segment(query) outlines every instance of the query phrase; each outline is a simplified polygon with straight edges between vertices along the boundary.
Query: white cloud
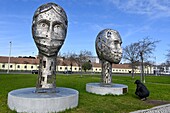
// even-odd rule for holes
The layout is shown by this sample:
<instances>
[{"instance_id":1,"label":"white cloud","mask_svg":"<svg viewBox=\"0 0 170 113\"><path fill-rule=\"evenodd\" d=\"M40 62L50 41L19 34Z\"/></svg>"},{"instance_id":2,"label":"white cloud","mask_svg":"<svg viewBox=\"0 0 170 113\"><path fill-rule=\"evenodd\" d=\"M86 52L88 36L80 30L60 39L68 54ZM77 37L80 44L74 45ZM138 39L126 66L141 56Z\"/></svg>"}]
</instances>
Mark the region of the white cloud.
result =
<instances>
[{"instance_id":1,"label":"white cloud","mask_svg":"<svg viewBox=\"0 0 170 113\"><path fill-rule=\"evenodd\" d=\"M151 17L151 18L164 17L170 17L170 1L168 0L109 0L110 2L120 10L122 10L124 12L134 14L138 14L147 15Z\"/></svg>"},{"instance_id":2,"label":"white cloud","mask_svg":"<svg viewBox=\"0 0 170 113\"><path fill-rule=\"evenodd\" d=\"M124 36L124 38L127 38L134 34L141 32L142 34L142 32L146 32L147 30L151 29L150 26L144 25L146 26L139 27L141 28L135 27L128 30L127 31L127 32Z\"/></svg>"}]
</instances>

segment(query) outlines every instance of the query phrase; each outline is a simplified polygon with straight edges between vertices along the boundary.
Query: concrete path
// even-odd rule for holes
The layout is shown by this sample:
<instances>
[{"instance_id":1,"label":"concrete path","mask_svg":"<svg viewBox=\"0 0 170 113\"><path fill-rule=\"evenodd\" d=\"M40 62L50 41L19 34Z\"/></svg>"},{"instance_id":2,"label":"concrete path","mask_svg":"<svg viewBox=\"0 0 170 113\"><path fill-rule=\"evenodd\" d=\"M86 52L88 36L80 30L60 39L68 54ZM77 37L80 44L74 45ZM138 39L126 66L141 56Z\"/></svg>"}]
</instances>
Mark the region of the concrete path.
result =
<instances>
[{"instance_id":1,"label":"concrete path","mask_svg":"<svg viewBox=\"0 0 170 113\"><path fill-rule=\"evenodd\" d=\"M135 111L133 112L129 112L132 113L170 113L170 104L164 104L166 105L157 106L149 109Z\"/></svg>"}]
</instances>

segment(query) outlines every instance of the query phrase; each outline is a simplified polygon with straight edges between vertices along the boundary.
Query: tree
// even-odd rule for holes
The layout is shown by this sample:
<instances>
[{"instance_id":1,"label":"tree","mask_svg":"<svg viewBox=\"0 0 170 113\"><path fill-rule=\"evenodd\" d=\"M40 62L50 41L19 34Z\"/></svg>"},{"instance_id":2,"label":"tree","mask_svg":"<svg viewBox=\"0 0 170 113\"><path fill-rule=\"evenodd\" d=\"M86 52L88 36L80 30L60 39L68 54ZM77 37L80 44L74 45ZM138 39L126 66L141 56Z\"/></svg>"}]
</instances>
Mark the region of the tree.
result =
<instances>
[{"instance_id":1,"label":"tree","mask_svg":"<svg viewBox=\"0 0 170 113\"><path fill-rule=\"evenodd\" d=\"M86 70L90 70L92 67L91 61L90 60L87 62L83 63L82 68L86 73Z\"/></svg>"},{"instance_id":2,"label":"tree","mask_svg":"<svg viewBox=\"0 0 170 113\"><path fill-rule=\"evenodd\" d=\"M80 51L80 53L79 54L73 53L71 53L67 52L69 53L65 53L63 54L63 58L64 58L70 62L71 69L72 71L73 62L77 63L80 68L81 68L81 77L82 75L82 67L83 63L87 62L92 54L90 51L84 50L85 51Z\"/></svg>"},{"instance_id":3,"label":"tree","mask_svg":"<svg viewBox=\"0 0 170 113\"><path fill-rule=\"evenodd\" d=\"M123 49L123 57L124 59L129 61L131 63L132 73L132 78L134 78L134 75L135 65L138 60L139 56L138 52L138 48L139 44L138 46L139 43L133 43L129 45L124 48Z\"/></svg>"},{"instance_id":4,"label":"tree","mask_svg":"<svg viewBox=\"0 0 170 113\"><path fill-rule=\"evenodd\" d=\"M63 55L63 60L66 61L67 61L67 65L70 65L71 72L72 70L73 62L77 62L74 60L76 60L76 56L78 56L74 53L66 52L68 53L63 53L62 57Z\"/></svg>"},{"instance_id":5,"label":"tree","mask_svg":"<svg viewBox=\"0 0 170 113\"><path fill-rule=\"evenodd\" d=\"M169 48L167 55L166 53L167 58L167 61L170 61L170 49Z\"/></svg>"},{"instance_id":6,"label":"tree","mask_svg":"<svg viewBox=\"0 0 170 113\"><path fill-rule=\"evenodd\" d=\"M156 47L156 43L160 42L158 41L151 41L148 37L146 38L145 38L142 40L138 42L138 48L139 56L141 64L141 80L144 84L145 83L144 68L144 60L145 60L150 57L151 53L152 54Z\"/></svg>"},{"instance_id":7,"label":"tree","mask_svg":"<svg viewBox=\"0 0 170 113\"><path fill-rule=\"evenodd\" d=\"M167 60L166 63L167 66L170 67L170 60Z\"/></svg>"},{"instance_id":8,"label":"tree","mask_svg":"<svg viewBox=\"0 0 170 113\"><path fill-rule=\"evenodd\" d=\"M72 71L72 67L74 62L76 62L77 54L75 53L68 53L68 59L70 62L71 71Z\"/></svg>"},{"instance_id":9,"label":"tree","mask_svg":"<svg viewBox=\"0 0 170 113\"><path fill-rule=\"evenodd\" d=\"M80 66L81 70L81 78L82 76L82 67L83 63L87 62L92 54L90 51L85 50L83 51L79 51L81 52L77 55L76 60L77 64Z\"/></svg>"}]
</instances>

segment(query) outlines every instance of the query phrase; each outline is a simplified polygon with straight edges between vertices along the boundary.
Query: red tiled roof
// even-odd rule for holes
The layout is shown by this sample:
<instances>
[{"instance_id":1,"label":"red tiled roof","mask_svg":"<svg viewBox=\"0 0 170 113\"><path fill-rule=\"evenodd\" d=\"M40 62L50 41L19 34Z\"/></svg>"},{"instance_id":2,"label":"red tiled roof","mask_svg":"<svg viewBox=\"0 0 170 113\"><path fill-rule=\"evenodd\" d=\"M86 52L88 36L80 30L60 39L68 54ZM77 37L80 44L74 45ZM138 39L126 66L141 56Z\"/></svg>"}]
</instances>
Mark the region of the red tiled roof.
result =
<instances>
[{"instance_id":1,"label":"red tiled roof","mask_svg":"<svg viewBox=\"0 0 170 113\"><path fill-rule=\"evenodd\" d=\"M39 59L37 58L38 59L30 58L24 58L14 57L10 57L10 61L10 63L21 64L37 64L38 66L39 62ZM58 58L57 62L59 63L56 65L65 66L70 66L71 64L72 63L68 60L64 60L63 58ZM129 64L112 64L112 68L118 68L129 69L131 68ZM8 63L8 59L9 57L5 56L0 56L0 63ZM101 64L100 63L96 63L92 62L92 66L95 67L101 67ZM74 66L78 66L79 65L75 62L72 62L73 67Z\"/></svg>"},{"instance_id":2,"label":"red tiled roof","mask_svg":"<svg viewBox=\"0 0 170 113\"><path fill-rule=\"evenodd\" d=\"M112 64L112 68L117 68L130 69L131 68L129 64ZM101 64L99 63L93 63L93 65L92 63L93 67L101 67Z\"/></svg>"},{"instance_id":3,"label":"red tiled roof","mask_svg":"<svg viewBox=\"0 0 170 113\"><path fill-rule=\"evenodd\" d=\"M129 69L131 68L129 64L112 64L113 69L114 68L118 68Z\"/></svg>"},{"instance_id":4,"label":"red tiled roof","mask_svg":"<svg viewBox=\"0 0 170 113\"><path fill-rule=\"evenodd\" d=\"M39 64L39 59L29 58L22 58L14 57L10 57L10 63L23 64ZM0 56L0 63L8 63L8 61L9 57L4 56Z\"/></svg>"}]
</instances>

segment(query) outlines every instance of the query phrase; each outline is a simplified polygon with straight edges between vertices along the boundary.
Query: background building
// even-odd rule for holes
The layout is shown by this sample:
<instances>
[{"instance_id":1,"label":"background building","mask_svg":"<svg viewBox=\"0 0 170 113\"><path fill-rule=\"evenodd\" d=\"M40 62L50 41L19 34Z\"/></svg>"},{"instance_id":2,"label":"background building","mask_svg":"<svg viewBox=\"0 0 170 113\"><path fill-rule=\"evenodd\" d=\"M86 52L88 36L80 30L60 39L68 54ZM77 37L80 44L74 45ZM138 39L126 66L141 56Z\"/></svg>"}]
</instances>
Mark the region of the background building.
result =
<instances>
[{"instance_id":1,"label":"background building","mask_svg":"<svg viewBox=\"0 0 170 113\"><path fill-rule=\"evenodd\" d=\"M38 70L39 66L39 61L38 57L10 57L10 61L8 64L8 61L9 57L5 56L0 56L0 71L8 71L9 69L10 73L12 71L18 71L31 72L33 70ZM74 72L79 72L81 71L81 67L75 62L70 62L70 61L66 59L61 57L56 59L57 61L56 71L59 72L71 71ZM126 63L128 64L113 64L112 67L112 72L115 73L131 73L131 68L130 64ZM100 63L98 58L96 57L91 57L90 60L92 65L92 69L87 71L88 72L90 72L97 73L102 71L101 67L101 63ZM149 74L153 74L153 67L149 66L146 66L145 69L145 73ZM140 66L137 66L135 70L135 73L140 73Z\"/></svg>"}]
</instances>

